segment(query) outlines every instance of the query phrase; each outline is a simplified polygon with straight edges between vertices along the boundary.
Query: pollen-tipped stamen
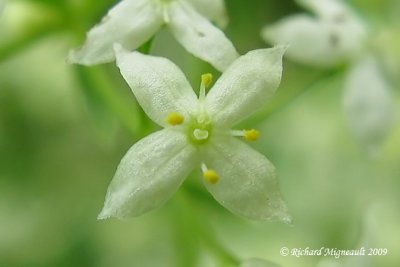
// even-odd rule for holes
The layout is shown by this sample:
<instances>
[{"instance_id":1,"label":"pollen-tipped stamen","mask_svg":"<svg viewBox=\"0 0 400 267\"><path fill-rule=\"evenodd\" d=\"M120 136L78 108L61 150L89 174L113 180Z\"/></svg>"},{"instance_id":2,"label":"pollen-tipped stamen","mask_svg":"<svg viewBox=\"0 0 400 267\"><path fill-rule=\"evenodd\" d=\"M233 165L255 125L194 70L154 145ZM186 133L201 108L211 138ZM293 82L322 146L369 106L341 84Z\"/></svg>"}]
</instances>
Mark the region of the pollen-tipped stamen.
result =
<instances>
[{"instance_id":1,"label":"pollen-tipped stamen","mask_svg":"<svg viewBox=\"0 0 400 267\"><path fill-rule=\"evenodd\" d=\"M179 125L183 123L184 121L184 116L177 112L173 112L169 114L166 119L167 123L173 126Z\"/></svg>"},{"instance_id":2,"label":"pollen-tipped stamen","mask_svg":"<svg viewBox=\"0 0 400 267\"><path fill-rule=\"evenodd\" d=\"M259 130L251 129L249 130L232 130L231 133L232 136L242 137L247 141L255 141L259 138L260 134Z\"/></svg>"},{"instance_id":3,"label":"pollen-tipped stamen","mask_svg":"<svg viewBox=\"0 0 400 267\"><path fill-rule=\"evenodd\" d=\"M201 167L203 174L203 176L204 180L212 184L216 184L219 180L219 176L217 172L216 171L212 169L208 169L206 165L203 162L201 166Z\"/></svg>"},{"instance_id":4,"label":"pollen-tipped stamen","mask_svg":"<svg viewBox=\"0 0 400 267\"><path fill-rule=\"evenodd\" d=\"M204 100L205 98L206 92L206 88L210 87L211 83L212 83L213 77L211 73L206 73L201 76L201 83L200 87L199 100Z\"/></svg>"}]
</instances>

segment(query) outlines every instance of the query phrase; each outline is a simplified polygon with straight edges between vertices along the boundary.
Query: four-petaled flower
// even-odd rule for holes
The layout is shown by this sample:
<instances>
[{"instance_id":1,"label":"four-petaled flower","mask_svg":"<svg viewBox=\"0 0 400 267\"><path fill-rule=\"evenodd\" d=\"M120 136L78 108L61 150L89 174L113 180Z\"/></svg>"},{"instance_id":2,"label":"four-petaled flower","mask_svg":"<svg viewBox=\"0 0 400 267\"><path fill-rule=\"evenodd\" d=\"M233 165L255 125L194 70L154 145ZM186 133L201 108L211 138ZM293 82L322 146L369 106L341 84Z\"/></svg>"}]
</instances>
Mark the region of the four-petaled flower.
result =
<instances>
[{"instance_id":1,"label":"four-petaled flower","mask_svg":"<svg viewBox=\"0 0 400 267\"><path fill-rule=\"evenodd\" d=\"M113 48L113 43L120 43L127 49L134 50L146 42L160 29L162 25L166 25L180 44L189 52L214 66L218 70L223 71L239 56L233 45L226 37L223 32L208 21L210 19L222 24L226 24L225 9L223 0L123 0L109 11L108 15L104 17L101 23L93 28L88 32L86 42L80 49L71 51L68 58L69 62L90 65L109 62L115 59Z\"/></svg>"},{"instance_id":2,"label":"four-petaled flower","mask_svg":"<svg viewBox=\"0 0 400 267\"><path fill-rule=\"evenodd\" d=\"M261 35L268 41L275 43L283 43L291 45L285 55L298 62L315 66L326 67L335 67L345 63L349 65L349 70L345 81L343 101L345 113L351 128L355 135L368 149L371 155L375 155L381 143L389 132L393 123L394 109L387 82L375 50L372 45L376 36L364 21L360 19L350 7L340 0L296 0L304 7L311 10L317 16L303 15L293 15L286 18L272 26L266 26Z\"/></svg>"},{"instance_id":3,"label":"four-petaled flower","mask_svg":"<svg viewBox=\"0 0 400 267\"><path fill-rule=\"evenodd\" d=\"M291 221L286 205L282 199L278 187L274 167L267 158L235 137L239 136L251 141L258 138L257 130L230 130L231 126L238 122L263 105L271 98L280 83L282 71L282 55L287 47L278 47L267 49L254 50L238 58L222 75L206 96L205 90L211 83L211 75L203 74L199 97L196 96L187 80L179 68L167 59L127 51L119 45L115 45L116 60L122 74L147 115L164 129L152 134L137 142L124 156L108 189L104 207L98 218L137 216L160 206L167 201L196 166L201 167L203 174L204 185L219 203L232 212L246 218L262 220L277 219L287 222Z\"/></svg>"}]
</instances>

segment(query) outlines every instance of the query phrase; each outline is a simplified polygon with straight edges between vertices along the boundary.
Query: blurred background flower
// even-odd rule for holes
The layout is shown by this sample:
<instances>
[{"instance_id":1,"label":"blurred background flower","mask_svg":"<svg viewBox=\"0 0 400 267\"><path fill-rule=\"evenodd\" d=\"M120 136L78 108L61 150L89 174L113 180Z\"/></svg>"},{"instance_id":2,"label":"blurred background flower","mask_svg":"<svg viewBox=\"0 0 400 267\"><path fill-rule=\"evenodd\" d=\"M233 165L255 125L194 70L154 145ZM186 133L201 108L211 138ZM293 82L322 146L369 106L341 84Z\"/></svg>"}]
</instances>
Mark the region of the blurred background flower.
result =
<instances>
[{"instance_id":1,"label":"blurred background flower","mask_svg":"<svg viewBox=\"0 0 400 267\"><path fill-rule=\"evenodd\" d=\"M357 10L344 1L340 0L296 0L299 5L312 12L312 14L301 14L291 15L270 26L266 26L261 33L262 37L267 41L274 43L289 43L287 57L297 62L321 68L344 69L344 83L338 87L343 87L343 101L344 111L350 128L355 136L366 149L371 157L377 157L380 152L380 147L391 130L394 122L394 112L388 68L380 50L387 51L391 43L376 45L376 35L385 30L381 25L376 25L370 21L367 16L362 17L357 14ZM388 35L394 35L399 34L394 31Z\"/></svg>"},{"instance_id":2,"label":"blurred background flower","mask_svg":"<svg viewBox=\"0 0 400 267\"><path fill-rule=\"evenodd\" d=\"M380 157L372 162L352 137L341 110L340 76L285 60L283 80L275 98L252 118L242 123L243 128L256 127L264 134L253 146L268 157L277 168L282 193L294 218L293 227L284 224L247 221L234 216L218 205L200 184L201 176L194 172L178 193L165 206L139 218L127 221L114 220L99 222L96 217L103 204L104 194L119 161L131 144L158 128L146 118L114 64L92 67L70 66L65 61L69 49L83 42L86 33L116 2L112 0L101 1L89 0L9 0L0 18L0 266L144 266L230 266L250 258L267 259L282 266L314 267L321 261L319 257L284 257L279 254L281 247L297 247L353 249L359 246L367 209L372 203L379 202L379 208L373 214L378 230L370 246L389 248L388 256L373 257L371 266L396 266L400 262L399 249L400 128L398 119L383 145ZM249 2L230 0L226 2L229 23L225 32L240 53L266 46L259 36L260 29L286 16L303 12L292 0L256 0ZM361 14L384 30L376 38L377 45L384 45L386 49L380 50L388 66L396 112L399 111L400 37L398 33L400 7L398 0L354 0L348 2ZM219 75L211 66L189 55L164 28L153 41L152 54L168 57L180 66L195 89L199 88L199 75L209 72Z\"/></svg>"}]
</instances>

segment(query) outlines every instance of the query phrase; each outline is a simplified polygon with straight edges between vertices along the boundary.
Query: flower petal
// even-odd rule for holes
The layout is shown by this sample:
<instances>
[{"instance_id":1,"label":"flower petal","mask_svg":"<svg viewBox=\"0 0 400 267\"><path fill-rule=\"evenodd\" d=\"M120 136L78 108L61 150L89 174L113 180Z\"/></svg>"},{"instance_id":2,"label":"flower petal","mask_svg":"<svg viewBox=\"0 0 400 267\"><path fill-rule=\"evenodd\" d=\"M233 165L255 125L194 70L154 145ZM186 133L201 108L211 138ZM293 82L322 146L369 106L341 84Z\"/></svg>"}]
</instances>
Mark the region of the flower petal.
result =
<instances>
[{"instance_id":1,"label":"flower petal","mask_svg":"<svg viewBox=\"0 0 400 267\"><path fill-rule=\"evenodd\" d=\"M274 47L276 48L254 50L238 58L222 75L207 95L205 103L206 109L217 123L222 126L230 126L251 114L266 103L275 92L280 82L282 73L282 56L287 47Z\"/></svg>"},{"instance_id":2,"label":"flower petal","mask_svg":"<svg viewBox=\"0 0 400 267\"><path fill-rule=\"evenodd\" d=\"M171 3L168 7L168 12L170 20L168 26L175 37L187 51L209 63L222 72L239 56L233 45L220 29L211 24L208 20L195 11L192 6L186 3L177 1Z\"/></svg>"},{"instance_id":3,"label":"flower petal","mask_svg":"<svg viewBox=\"0 0 400 267\"><path fill-rule=\"evenodd\" d=\"M85 44L80 48L76 50L72 50L69 55L68 60L71 63L76 63L86 65L91 65L113 61L114 57L113 45L115 42L123 44L127 49L134 49L138 47L150 38L160 27L164 23L162 13L162 6L155 1L141 0L133 1L122 1L110 10L107 16L105 16L100 24L94 27L88 32Z\"/></svg>"},{"instance_id":4,"label":"flower petal","mask_svg":"<svg viewBox=\"0 0 400 267\"><path fill-rule=\"evenodd\" d=\"M355 64L350 71L346 80L344 96L343 102L346 115L351 128L356 136L366 145L371 153L376 153L381 143L387 135L393 125L394 119L394 109L393 102L389 93L388 85L382 74L377 61L373 56L367 56Z\"/></svg>"},{"instance_id":5,"label":"flower petal","mask_svg":"<svg viewBox=\"0 0 400 267\"><path fill-rule=\"evenodd\" d=\"M177 190L183 181L193 168L196 163L196 149L187 143L186 136L179 132L169 129L165 129L150 135L133 145L121 161L114 177L108 189L104 207L98 217L100 219L105 219L111 217L116 217L121 218L140 215L164 204Z\"/></svg>"},{"instance_id":6,"label":"flower petal","mask_svg":"<svg viewBox=\"0 0 400 267\"><path fill-rule=\"evenodd\" d=\"M346 6L342 0L297 0L298 4L306 8L313 12L320 17L323 18L333 19L338 18L342 16L352 15L350 10L348 6Z\"/></svg>"},{"instance_id":7,"label":"flower petal","mask_svg":"<svg viewBox=\"0 0 400 267\"><path fill-rule=\"evenodd\" d=\"M255 258L251 258L253 259L249 259L241 263L240 267L278 267L281 265L278 265L269 261L261 259Z\"/></svg>"},{"instance_id":8,"label":"flower petal","mask_svg":"<svg viewBox=\"0 0 400 267\"><path fill-rule=\"evenodd\" d=\"M357 55L362 50L363 41L367 34L365 28L360 24L352 20L341 22L337 22L322 20L305 15L294 15L281 20L272 26L265 27L261 33L262 37L269 42L281 44L289 44L289 48L286 55L293 60L301 63L306 64L324 67L331 67L342 63Z\"/></svg>"},{"instance_id":9,"label":"flower petal","mask_svg":"<svg viewBox=\"0 0 400 267\"><path fill-rule=\"evenodd\" d=\"M219 203L232 212L236 214L250 219L261 220L266 220L277 219L286 222L290 222L291 220L287 212L287 207L281 197L275 173L275 169L271 162L264 156L239 140L229 136L216 136L211 145L204 152L206 165L217 172L219 176L219 181L215 184L204 182L209 191Z\"/></svg>"},{"instance_id":10,"label":"flower petal","mask_svg":"<svg viewBox=\"0 0 400 267\"><path fill-rule=\"evenodd\" d=\"M120 69L121 73L131 88L138 101L148 116L154 121L162 126L167 126L166 119L170 113L177 112L187 118L197 106L198 102L197 97L186 78L179 68L173 63L167 59L142 54L138 52L129 52L125 50L119 45L115 45L115 52L117 60L117 65Z\"/></svg>"},{"instance_id":11,"label":"flower petal","mask_svg":"<svg viewBox=\"0 0 400 267\"><path fill-rule=\"evenodd\" d=\"M211 21L215 21L220 27L226 27L228 22L228 17L226 12L225 1L223 0L186 0L189 2L194 6L197 11L205 17L211 20Z\"/></svg>"}]
</instances>

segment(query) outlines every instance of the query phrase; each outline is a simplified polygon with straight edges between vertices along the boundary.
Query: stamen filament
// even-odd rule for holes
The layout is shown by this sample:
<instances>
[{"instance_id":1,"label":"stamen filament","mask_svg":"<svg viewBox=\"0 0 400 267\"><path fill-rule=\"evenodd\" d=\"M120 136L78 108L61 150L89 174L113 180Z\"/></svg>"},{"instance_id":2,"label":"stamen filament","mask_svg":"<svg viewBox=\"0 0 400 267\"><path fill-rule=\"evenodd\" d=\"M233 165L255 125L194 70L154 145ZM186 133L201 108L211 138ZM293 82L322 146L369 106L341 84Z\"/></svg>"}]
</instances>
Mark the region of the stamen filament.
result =
<instances>
[{"instance_id":1,"label":"stamen filament","mask_svg":"<svg viewBox=\"0 0 400 267\"><path fill-rule=\"evenodd\" d=\"M206 167L205 163L202 163L201 165L201 169L203 173L208 170L207 165Z\"/></svg>"},{"instance_id":2,"label":"stamen filament","mask_svg":"<svg viewBox=\"0 0 400 267\"><path fill-rule=\"evenodd\" d=\"M244 137L244 130L231 130L230 133L232 136L237 137Z\"/></svg>"},{"instance_id":3,"label":"stamen filament","mask_svg":"<svg viewBox=\"0 0 400 267\"><path fill-rule=\"evenodd\" d=\"M230 132L232 136L241 137L242 137L247 141L255 141L259 138L260 134L259 130L251 129L249 130L231 130Z\"/></svg>"}]
</instances>

